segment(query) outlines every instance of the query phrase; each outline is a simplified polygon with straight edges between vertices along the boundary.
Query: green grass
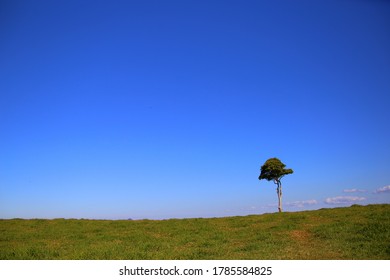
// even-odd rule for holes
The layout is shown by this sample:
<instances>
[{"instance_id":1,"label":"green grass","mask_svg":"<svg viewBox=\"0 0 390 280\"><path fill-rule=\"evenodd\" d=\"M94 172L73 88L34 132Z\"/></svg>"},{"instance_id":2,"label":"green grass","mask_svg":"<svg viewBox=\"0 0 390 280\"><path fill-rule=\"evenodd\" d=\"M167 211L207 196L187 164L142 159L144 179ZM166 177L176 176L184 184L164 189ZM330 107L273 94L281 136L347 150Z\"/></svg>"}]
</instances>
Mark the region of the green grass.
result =
<instances>
[{"instance_id":1,"label":"green grass","mask_svg":"<svg viewBox=\"0 0 390 280\"><path fill-rule=\"evenodd\" d=\"M191 259L390 259L390 204L381 205L355 206L344 208L324 209L313 211L278 213L237 217L197 219L176 219L156 221L150 220L126 221L62 219L48 220L37 219L29 220L16 219L10 220L0 220L0 259L72 259Z\"/></svg>"}]
</instances>

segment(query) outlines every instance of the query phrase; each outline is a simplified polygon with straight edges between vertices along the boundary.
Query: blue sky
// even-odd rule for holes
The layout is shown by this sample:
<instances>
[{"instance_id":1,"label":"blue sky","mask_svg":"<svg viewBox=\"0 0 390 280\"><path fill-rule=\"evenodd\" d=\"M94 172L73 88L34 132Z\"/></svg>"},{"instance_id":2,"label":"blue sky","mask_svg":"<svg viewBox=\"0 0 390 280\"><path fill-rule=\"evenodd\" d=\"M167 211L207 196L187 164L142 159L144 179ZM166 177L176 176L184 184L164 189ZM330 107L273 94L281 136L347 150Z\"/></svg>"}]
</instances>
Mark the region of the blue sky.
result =
<instances>
[{"instance_id":1,"label":"blue sky","mask_svg":"<svg viewBox=\"0 0 390 280\"><path fill-rule=\"evenodd\" d=\"M277 211L277 197L274 183L258 180L260 167L269 157L278 157L295 173L282 179L284 210L292 211L375 203L390 203L390 112L390 3L382 1L132 1L0 1L0 218L35 218L152 219L246 215Z\"/></svg>"}]
</instances>

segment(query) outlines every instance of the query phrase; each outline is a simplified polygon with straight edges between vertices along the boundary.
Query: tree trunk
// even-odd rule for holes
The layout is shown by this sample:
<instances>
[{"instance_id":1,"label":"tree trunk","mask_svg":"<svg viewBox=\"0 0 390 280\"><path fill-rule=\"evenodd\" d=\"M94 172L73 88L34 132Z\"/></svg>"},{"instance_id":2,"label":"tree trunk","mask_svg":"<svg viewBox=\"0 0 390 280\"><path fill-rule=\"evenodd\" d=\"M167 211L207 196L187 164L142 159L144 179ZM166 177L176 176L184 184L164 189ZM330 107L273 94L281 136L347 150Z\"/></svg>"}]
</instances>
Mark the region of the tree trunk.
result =
<instances>
[{"instance_id":1,"label":"tree trunk","mask_svg":"<svg viewBox=\"0 0 390 280\"><path fill-rule=\"evenodd\" d=\"M278 188L277 186L278 202L278 208L279 212L282 212L282 195L281 182L279 181L277 182Z\"/></svg>"}]
</instances>

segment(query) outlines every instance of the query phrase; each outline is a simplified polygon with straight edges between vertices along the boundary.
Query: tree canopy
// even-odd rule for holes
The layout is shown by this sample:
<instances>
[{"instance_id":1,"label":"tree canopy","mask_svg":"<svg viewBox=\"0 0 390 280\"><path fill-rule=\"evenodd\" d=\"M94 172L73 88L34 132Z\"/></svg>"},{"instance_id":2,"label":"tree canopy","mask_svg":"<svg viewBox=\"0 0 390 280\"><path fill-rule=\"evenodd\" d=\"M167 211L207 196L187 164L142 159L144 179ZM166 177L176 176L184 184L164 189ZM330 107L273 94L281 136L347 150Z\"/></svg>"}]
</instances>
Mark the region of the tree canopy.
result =
<instances>
[{"instance_id":1,"label":"tree canopy","mask_svg":"<svg viewBox=\"0 0 390 280\"><path fill-rule=\"evenodd\" d=\"M261 166L261 172L258 180L265 179L269 181L274 180L278 181L285 175L292 174L294 170L290 169L285 169L286 165L281 162L278 158L270 158L265 162L263 166Z\"/></svg>"}]
</instances>

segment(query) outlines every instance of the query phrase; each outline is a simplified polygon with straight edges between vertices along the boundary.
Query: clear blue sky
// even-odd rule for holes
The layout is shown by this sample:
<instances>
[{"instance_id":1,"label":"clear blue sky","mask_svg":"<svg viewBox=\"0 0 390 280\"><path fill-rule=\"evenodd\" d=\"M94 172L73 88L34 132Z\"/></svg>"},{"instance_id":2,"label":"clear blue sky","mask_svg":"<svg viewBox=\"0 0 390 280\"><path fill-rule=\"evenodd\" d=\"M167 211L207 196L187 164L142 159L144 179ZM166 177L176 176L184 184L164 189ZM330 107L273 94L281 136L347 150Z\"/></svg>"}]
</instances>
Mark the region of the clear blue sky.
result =
<instances>
[{"instance_id":1,"label":"clear blue sky","mask_svg":"<svg viewBox=\"0 0 390 280\"><path fill-rule=\"evenodd\" d=\"M283 202L286 211L291 211L374 203L390 203L390 3L386 1L141 1L9 1L0 1L0 218L43 218L152 219L243 215L277 211L277 197L274 183L258 180L260 166L270 157L279 157L295 173L283 178Z\"/></svg>"}]
</instances>

